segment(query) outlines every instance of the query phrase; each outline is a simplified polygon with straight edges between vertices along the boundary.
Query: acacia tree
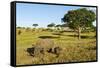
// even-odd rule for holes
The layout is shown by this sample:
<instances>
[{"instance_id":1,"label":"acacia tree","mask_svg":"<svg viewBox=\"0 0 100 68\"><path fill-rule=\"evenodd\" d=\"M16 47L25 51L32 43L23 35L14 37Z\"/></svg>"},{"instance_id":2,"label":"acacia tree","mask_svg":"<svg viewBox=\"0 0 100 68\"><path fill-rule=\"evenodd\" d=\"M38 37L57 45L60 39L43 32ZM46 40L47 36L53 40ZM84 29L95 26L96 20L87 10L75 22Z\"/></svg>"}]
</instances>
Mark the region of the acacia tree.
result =
<instances>
[{"instance_id":1,"label":"acacia tree","mask_svg":"<svg viewBox=\"0 0 100 68\"><path fill-rule=\"evenodd\" d=\"M65 24L66 22L69 28L70 27L72 30L73 28L75 32L76 31L78 34L78 39L80 39L80 34L83 28L90 27L92 26L92 22L95 21L96 17L95 13L93 11L89 10L86 9L86 8L82 8L80 9L68 11L68 13L64 15L64 18L63 16L62 20Z\"/></svg>"},{"instance_id":2,"label":"acacia tree","mask_svg":"<svg viewBox=\"0 0 100 68\"><path fill-rule=\"evenodd\" d=\"M34 26L35 28L39 25L38 24L34 24L31 26Z\"/></svg>"},{"instance_id":3,"label":"acacia tree","mask_svg":"<svg viewBox=\"0 0 100 68\"><path fill-rule=\"evenodd\" d=\"M55 26L55 24L53 23L49 24L46 26L51 28Z\"/></svg>"}]
</instances>

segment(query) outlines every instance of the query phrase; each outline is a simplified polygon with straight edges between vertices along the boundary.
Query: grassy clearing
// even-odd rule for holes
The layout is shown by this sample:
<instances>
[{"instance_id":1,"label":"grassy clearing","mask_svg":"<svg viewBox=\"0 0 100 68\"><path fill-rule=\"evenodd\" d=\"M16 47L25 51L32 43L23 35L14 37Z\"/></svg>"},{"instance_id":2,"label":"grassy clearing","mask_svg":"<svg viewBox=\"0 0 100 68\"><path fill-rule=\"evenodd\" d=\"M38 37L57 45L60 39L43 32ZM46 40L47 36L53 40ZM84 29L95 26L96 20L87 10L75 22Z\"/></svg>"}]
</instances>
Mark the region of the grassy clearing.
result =
<instances>
[{"instance_id":1,"label":"grassy clearing","mask_svg":"<svg viewBox=\"0 0 100 68\"><path fill-rule=\"evenodd\" d=\"M34 31L25 31L25 29L21 29L22 33L19 35L17 34L16 38L17 42L16 40L17 46L16 44L17 54L16 52L17 58L16 56L17 62L16 60L17 65L35 64L40 64L55 63L69 62L73 62L88 61L92 61L96 60L96 38L94 37L95 35L96 34L92 32L88 33L81 33L82 39L80 40L79 41L77 37L73 37L74 33L75 32L65 32L60 35L60 38L58 35L54 35L53 32L45 31L41 31L39 32L38 30ZM46 55L40 55L36 57L29 56L25 50L29 47L32 47L32 44L36 44L36 42L40 39L42 38L38 38L41 36L47 36L54 41L55 44L63 49L60 55L58 56L60 57L56 57L56 55L49 53L44 54ZM17 31L16 33L18 33L18 28Z\"/></svg>"}]
</instances>

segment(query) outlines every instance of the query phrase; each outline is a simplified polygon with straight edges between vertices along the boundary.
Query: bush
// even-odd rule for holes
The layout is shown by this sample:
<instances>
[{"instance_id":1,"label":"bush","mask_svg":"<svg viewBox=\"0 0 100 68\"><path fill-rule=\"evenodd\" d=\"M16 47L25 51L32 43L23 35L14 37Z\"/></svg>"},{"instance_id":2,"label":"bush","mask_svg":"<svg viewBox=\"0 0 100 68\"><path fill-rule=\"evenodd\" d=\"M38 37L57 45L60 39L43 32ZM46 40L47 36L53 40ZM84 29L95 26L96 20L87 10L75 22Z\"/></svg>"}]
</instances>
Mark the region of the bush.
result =
<instances>
[{"instance_id":1,"label":"bush","mask_svg":"<svg viewBox=\"0 0 100 68\"><path fill-rule=\"evenodd\" d=\"M33 33L35 30L35 28L33 28L32 31Z\"/></svg>"},{"instance_id":2,"label":"bush","mask_svg":"<svg viewBox=\"0 0 100 68\"><path fill-rule=\"evenodd\" d=\"M26 33L27 32L31 30L28 26L26 29Z\"/></svg>"},{"instance_id":3,"label":"bush","mask_svg":"<svg viewBox=\"0 0 100 68\"><path fill-rule=\"evenodd\" d=\"M47 28L46 31L52 32L53 30L54 29Z\"/></svg>"},{"instance_id":4,"label":"bush","mask_svg":"<svg viewBox=\"0 0 100 68\"><path fill-rule=\"evenodd\" d=\"M18 30L18 35L20 35L22 33L21 30Z\"/></svg>"}]
</instances>

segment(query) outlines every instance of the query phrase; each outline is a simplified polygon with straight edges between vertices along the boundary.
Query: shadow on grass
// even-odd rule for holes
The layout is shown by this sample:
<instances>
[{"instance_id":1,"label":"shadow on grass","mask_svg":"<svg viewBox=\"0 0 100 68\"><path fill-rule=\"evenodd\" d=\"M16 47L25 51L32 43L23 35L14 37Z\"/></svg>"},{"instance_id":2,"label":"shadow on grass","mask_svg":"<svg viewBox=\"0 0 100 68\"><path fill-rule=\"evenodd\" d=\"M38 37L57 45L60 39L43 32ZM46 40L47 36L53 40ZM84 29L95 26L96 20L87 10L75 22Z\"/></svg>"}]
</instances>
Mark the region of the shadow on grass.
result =
<instances>
[{"instance_id":1,"label":"shadow on grass","mask_svg":"<svg viewBox=\"0 0 100 68\"><path fill-rule=\"evenodd\" d=\"M38 38L46 39L47 38L53 39L57 38L61 38L60 37L50 36L39 36Z\"/></svg>"},{"instance_id":2,"label":"shadow on grass","mask_svg":"<svg viewBox=\"0 0 100 68\"><path fill-rule=\"evenodd\" d=\"M63 34L57 33L51 33L54 35L61 35Z\"/></svg>"},{"instance_id":3,"label":"shadow on grass","mask_svg":"<svg viewBox=\"0 0 100 68\"><path fill-rule=\"evenodd\" d=\"M82 36L81 34L81 38L84 39L88 38L91 39L97 37L95 36ZM61 35L63 36L67 36L74 37L78 37L78 35Z\"/></svg>"}]
</instances>

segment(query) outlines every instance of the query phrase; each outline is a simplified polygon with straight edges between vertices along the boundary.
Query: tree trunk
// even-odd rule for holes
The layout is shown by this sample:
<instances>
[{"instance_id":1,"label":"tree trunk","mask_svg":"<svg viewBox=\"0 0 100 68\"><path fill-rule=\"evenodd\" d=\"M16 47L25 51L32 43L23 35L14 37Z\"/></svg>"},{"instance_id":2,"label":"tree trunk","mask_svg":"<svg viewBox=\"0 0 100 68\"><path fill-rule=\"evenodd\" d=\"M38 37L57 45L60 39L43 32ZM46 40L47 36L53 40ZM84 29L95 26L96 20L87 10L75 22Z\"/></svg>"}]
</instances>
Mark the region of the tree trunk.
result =
<instances>
[{"instance_id":1,"label":"tree trunk","mask_svg":"<svg viewBox=\"0 0 100 68\"><path fill-rule=\"evenodd\" d=\"M81 38L80 33L81 35L81 28L79 26L78 31L78 37L79 41Z\"/></svg>"},{"instance_id":2,"label":"tree trunk","mask_svg":"<svg viewBox=\"0 0 100 68\"><path fill-rule=\"evenodd\" d=\"M74 37L77 37L77 32L74 28Z\"/></svg>"}]
</instances>

